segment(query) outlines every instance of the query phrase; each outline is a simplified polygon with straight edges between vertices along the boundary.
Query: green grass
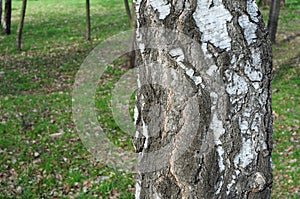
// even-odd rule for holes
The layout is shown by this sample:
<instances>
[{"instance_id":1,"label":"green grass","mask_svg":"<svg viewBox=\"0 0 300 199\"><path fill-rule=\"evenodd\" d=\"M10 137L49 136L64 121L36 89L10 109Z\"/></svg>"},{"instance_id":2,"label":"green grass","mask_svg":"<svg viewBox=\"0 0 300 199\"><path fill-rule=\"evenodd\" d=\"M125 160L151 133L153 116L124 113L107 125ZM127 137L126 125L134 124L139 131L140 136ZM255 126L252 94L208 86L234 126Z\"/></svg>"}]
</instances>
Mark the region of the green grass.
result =
<instances>
[{"instance_id":1,"label":"green grass","mask_svg":"<svg viewBox=\"0 0 300 199\"><path fill-rule=\"evenodd\" d=\"M286 6L281 8L281 14L279 18L279 25L277 33L277 40L275 45L273 45L274 67L273 94L274 137L273 163L275 167L273 171L274 178L272 199L282 198L295 199L300 197L300 170L299 166L300 154L300 80L300 33L300 2L296 0L290 0L286 2ZM267 19L267 11L264 11L264 18Z\"/></svg>"},{"instance_id":2,"label":"green grass","mask_svg":"<svg viewBox=\"0 0 300 199\"><path fill-rule=\"evenodd\" d=\"M122 172L117 172L113 169L96 161L83 145L76 131L72 118L72 88L75 76L81 64L90 51L102 41L111 36L122 31L129 29L123 2L119 0L91 0L92 34L92 40L87 42L84 38L85 34L85 2L80 0L42 0L38 1L28 1L28 7L23 36L23 51L19 52L15 50L15 43L16 31L22 1L13 1L12 35L7 36L0 34L0 198L129 198L133 198L134 183L132 175ZM282 8L277 38L277 44L273 46L274 58L273 102L274 118L274 150L273 155L274 171L273 198L299 198L300 184L299 173L300 138L299 134L300 108L299 82L300 72L299 62L300 52L300 39L299 35L300 27L300 3L296 0L288 0L286 7ZM119 60L115 64L111 65L99 81L99 86L96 93L96 109L99 121L105 132L114 132L114 136L110 136L111 141L118 146L130 149L130 139L121 131L113 120L110 105L111 90L118 79L126 71L119 66L123 63ZM268 11L265 7L262 11L266 19ZM62 133L57 137L52 137L56 133Z\"/></svg>"},{"instance_id":3,"label":"green grass","mask_svg":"<svg viewBox=\"0 0 300 199\"><path fill-rule=\"evenodd\" d=\"M114 0L105 0L91 1L92 34L92 40L87 42L84 38L85 34L85 1L73 0L62 1L48 0L41 1L28 1L28 6L23 37L23 52L15 51L15 42L16 30L22 1L13 1L12 35L7 36L0 34L0 114L0 198L16 197L21 198L67 198L71 197L82 198L110 198L114 197L133 198L133 181L131 175L120 172L116 173L114 169L101 164L94 159L83 145L74 127L71 114L72 98L72 88L75 76L83 60L94 47L106 38L129 28L122 1ZM107 120L107 129L115 129L119 131L111 119L111 115L108 114L100 120ZM112 78L116 78L122 74L114 68L109 74ZM104 90L111 88L112 82L105 82ZM56 133L63 133L58 137L51 137ZM106 102L103 107L108 107Z\"/></svg>"}]
</instances>

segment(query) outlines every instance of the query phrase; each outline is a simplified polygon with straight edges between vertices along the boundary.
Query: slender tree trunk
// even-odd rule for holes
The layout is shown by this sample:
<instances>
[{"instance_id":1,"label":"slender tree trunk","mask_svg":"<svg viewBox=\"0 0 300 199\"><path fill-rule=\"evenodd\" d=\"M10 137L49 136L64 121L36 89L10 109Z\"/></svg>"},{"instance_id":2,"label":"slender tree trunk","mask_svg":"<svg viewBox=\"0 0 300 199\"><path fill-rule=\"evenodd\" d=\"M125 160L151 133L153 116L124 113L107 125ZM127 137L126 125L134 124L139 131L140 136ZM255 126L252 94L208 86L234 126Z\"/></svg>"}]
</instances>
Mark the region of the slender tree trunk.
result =
<instances>
[{"instance_id":1,"label":"slender tree trunk","mask_svg":"<svg viewBox=\"0 0 300 199\"><path fill-rule=\"evenodd\" d=\"M132 22L132 17L130 8L128 0L124 0L125 8L128 18L130 25Z\"/></svg>"},{"instance_id":2,"label":"slender tree trunk","mask_svg":"<svg viewBox=\"0 0 300 199\"><path fill-rule=\"evenodd\" d=\"M275 43L276 41L276 36L278 21L280 10L280 0L272 0L270 10L268 24L268 29L272 43Z\"/></svg>"},{"instance_id":3,"label":"slender tree trunk","mask_svg":"<svg viewBox=\"0 0 300 199\"><path fill-rule=\"evenodd\" d=\"M2 29L2 0L0 0L0 32Z\"/></svg>"},{"instance_id":4,"label":"slender tree trunk","mask_svg":"<svg viewBox=\"0 0 300 199\"><path fill-rule=\"evenodd\" d=\"M11 17L12 1L10 0L5 0L5 4L4 23L5 21L4 28L4 33L8 35L11 33Z\"/></svg>"},{"instance_id":5,"label":"slender tree trunk","mask_svg":"<svg viewBox=\"0 0 300 199\"><path fill-rule=\"evenodd\" d=\"M136 47L140 49L136 56L136 63L138 67L138 84L139 88L135 112L135 121L137 132L134 141L135 148L138 153L138 170L136 182L136 198L187 199L214 199L221 198L266 199L270 198L272 180L271 163L272 140L271 95L272 58L271 51L271 44L255 1L251 0L198 0L192 1L140 0L135 2L136 22Z\"/></svg>"},{"instance_id":6,"label":"slender tree trunk","mask_svg":"<svg viewBox=\"0 0 300 199\"><path fill-rule=\"evenodd\" d=\"M129 62L129 66L130 68L134 68L135 66L135 54L134 47L135 35L136 37L134 30L132 33L132 37L130 38L132 38L130 47L131 49L130 48Z\"/></svg>"},{"instance_id":7,"label":"slender tree trunk","mask_svg":"<svg viewBox=\"0 0 300 199\"><path fill-rule=\"evenodd\" d=\"M19 24L17 37L16 42L16 48L17 50L21 50L21 46L22 34L24 24L25 16L26 12L27 0L23 0L21 12L20 22Z\"/></svg>"},{"instance_id":8,"label":"slender tree trunk","mask_svg":"<svg viewBox=\"0 0 300 199\"><path fill-rule=\"evenodd\" d=\"M91 30L90 15L90 0L86 0L86 21L87 25L86 30L86 39L89 40L91 39Z\"/></svg>"},{"instance_id":9,"label":"slender tree trunk","mask_svg":"<svg viewBox=\"0 0 300 199\"><path fill-rule=\"evenodd\" d=\"M134 68L135 66L135 55L134 46L135 36L135 32L133 31L132 33L130 49L128 55L129 62L128 63L128 68ZM133 26L133 21L130 7L129 2L128 0L124 0L125 9L128 17L128 19L130 26Z\"/></svg>"}]
</instances>

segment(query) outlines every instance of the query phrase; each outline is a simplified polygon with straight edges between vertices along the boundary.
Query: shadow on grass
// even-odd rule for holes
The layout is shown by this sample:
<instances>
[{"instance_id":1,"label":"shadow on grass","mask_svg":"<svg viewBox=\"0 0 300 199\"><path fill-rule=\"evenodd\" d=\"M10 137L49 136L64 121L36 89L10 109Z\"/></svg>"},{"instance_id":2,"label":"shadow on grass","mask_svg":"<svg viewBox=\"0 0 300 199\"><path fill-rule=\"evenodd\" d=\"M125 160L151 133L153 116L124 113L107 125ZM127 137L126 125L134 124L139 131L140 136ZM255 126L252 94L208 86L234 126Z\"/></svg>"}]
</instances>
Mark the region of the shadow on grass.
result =
<instances>
[{"instance_id":1,"label":"shadow on grass","mask_svg":"<svg viewBox=\"0 0 300 199\"><path fill-rule=\"evenodd\" d=\"M5 60L1 60L0 68L0 94L6 96L4 95L34 94L50 93L67 89L71 89L76 73L85 57L86 57L92 48L92 46L89 48L83 48L77 49L75 48L70 50L49 55L41 55L30 57L26 56L19 58L6 58Z\"/></svg>"},{"instance_id":2,"label":"shadow on grass","mask_svg":"<svg viewBox=\"0 0 300 199\"><path fill-rule=\"evenodd\" d=\"M285 62L280 65L280 68L276 69L274 76L274 81L279 81L287 74L290 69L295 68L298 66L299 68L300 58L300 53L297 54L297 55L291 58Z\"/></svg>"},{"instance_id":3,"label":"shadow on grass","mask_svg":"<svg viewBox=\"0 0 300 199\"><path fill-rule=\"evenodd\" d=\"M296 38L300 36L300 33L296 33L298 34L291 35L277 43L276 45L280 45L284 43L288 42L295 39Z\"/></svg>"}]
</instances>

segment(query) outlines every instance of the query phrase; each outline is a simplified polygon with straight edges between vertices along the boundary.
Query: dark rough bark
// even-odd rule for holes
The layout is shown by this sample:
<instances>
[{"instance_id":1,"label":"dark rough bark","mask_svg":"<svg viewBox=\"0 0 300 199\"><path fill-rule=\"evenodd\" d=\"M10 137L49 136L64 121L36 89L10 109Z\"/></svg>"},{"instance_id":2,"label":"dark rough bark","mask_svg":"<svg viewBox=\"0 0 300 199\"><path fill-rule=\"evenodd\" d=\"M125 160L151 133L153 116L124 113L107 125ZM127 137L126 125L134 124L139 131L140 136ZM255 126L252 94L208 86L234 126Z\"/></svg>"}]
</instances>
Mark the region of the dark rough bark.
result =
<instances>
[{"instance_id":1,"label":"dark rough bark","mask_svg":"<svg viewBox=\"0 0 300 199\"><path fill-rule=\"evenodd\" d=\"M128 55L128 68L134 68L135 66L135 55L134 46L135 36L135 32L133 31L131 36L131 40L130 43L131 41L130 49Z\"/></svg>"},{"instance_id":2,"label":"dark rough bark","mask_svg":"<svg viewBox=\"0 0 300 199\"><path fill-rule=\"evenodd\" d=\"M89 40L91 39L91 30L90 15L90 0L86 0L86 21L87 25L86 30L86 39Z\"/></svg>"},{"instance_id":3,"label":"dark rough bark","mask_svg":"<svg viewBox=\"0 0 300 199\"><path fill-rule=\"evenodd\" d=\"M139 0L136 4L137 22L136 47L142 50L136 55L136 64L139 68L138 87L135 122L137 129L137 134L134 142L136 150L139 154L139 167L136 184L136 198L187 198L211 199L224 198L243 198L247 199L262 198L270 198L272 182L271 163L272 139L271 94L272 59L270 42L260 14L254 0L239 0L235 1L227 0L220 1L188 0L177 1L155 0L151 1ZM142 30L148 26L157 27L157 29ZM179 31L188 36L182 35L175 31Z\"/></svg>"},{"instance_id":4,"label":"dark rough bark","mask_svg":"<svg viewBox=\"0 0 300 199\"><path fill-rule=\"evenodd\" d=\"M132 22L132 17L129 4L128 0L124 0L125 9L127 14L130 25Z\"/></svg>"},{"instance_id":5,"label":"dark rough bark","mask_svg":"<svg viewBox=\"0 0 300 199\"><path fill-rule=\"evenodd\" d=\"M278 21L280 10L280 0L272 0L270 8L269 18L268 23L268 31L270 35L271 42L274 43L275 43L276 39L276 35L277 29Z\"/></svg>"},{"instance_id":6,"label":"dark rough bark","mask_svg":"<svg viewBox=\"0 0 300 199\"><path fill-rule=\"evenodd\" d=\"M0 0L0 32L2 28L2 0Z\"/></svg>"},{"instance_id":7,"label":"dark rough bark","mask_svg":"<svg viewBox=\"0 0 300 199\"><path fill-rule=\"evenodd\" d=\"M21 12L20 22L19 24L17 37L16 42L16 48L17 50L21 50L21 42L23 29L25 17L26 12L27 0L23 0Z\"/></svg>"},{"instance_id":8,"label":"dark rough bark","mask_svg":"<svg viewBox=\"0 0 300 199\"><path fill-rule=\"evenodd\" d=\"M135 53L133 49L134 49L134 44L135 32L132 32L132 42L131 40L132 46L131 44L130 49L128 55L128 61L129 59L127 66L129 68L133 68L135 65ZM130 26L133 26L133 21L129 2L128 0L124 0L125 9L127 14L128 19Z\"/></svg>"},{"instance_id":9,"label":"dark rough bark","mask_svg":"<svg viewBox=\"0 0 300 199\"><path fill-rule=\"evenodd\" d=\"M5 0L5 4L4 19L4 25L3 32L8 35L11 33L11 17L12 1L10 0Z\"/></svg>"}]
</instances>

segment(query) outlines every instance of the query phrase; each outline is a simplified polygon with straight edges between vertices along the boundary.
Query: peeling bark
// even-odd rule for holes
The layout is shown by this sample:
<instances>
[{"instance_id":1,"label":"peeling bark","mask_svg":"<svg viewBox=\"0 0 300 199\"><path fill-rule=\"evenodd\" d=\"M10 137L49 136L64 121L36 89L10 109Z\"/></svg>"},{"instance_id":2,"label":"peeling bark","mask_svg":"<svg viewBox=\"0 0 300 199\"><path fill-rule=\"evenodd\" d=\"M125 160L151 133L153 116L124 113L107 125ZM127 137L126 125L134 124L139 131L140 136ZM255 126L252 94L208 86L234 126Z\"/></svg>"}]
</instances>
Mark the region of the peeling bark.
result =
<instances>
[{"instance_id":1,"label":"peeling bark","mask_svg":"<svg viewBox=\"0 0 300 199\"><path fill-rule=\"evenodd\" d=\"M138 88L135 120L137 131L134 142L136 150L139 154L139 168L136 184L136 198L245 198L249 199L260 198L269 198L272 184L271 163L272 139L271 96L272 61L270 44L262 18L254 1L208 0L136 0L135 4L136 18L136 45L140 50L136 56L136 65L139 66ZM180 35L173 37L171 33L155 31L148 32L141 29L149 26L156 27L166 30L181 32L188 36L192 41ZM149 44L158 48L149 48Z\"/></svg>"}]
</instances>

